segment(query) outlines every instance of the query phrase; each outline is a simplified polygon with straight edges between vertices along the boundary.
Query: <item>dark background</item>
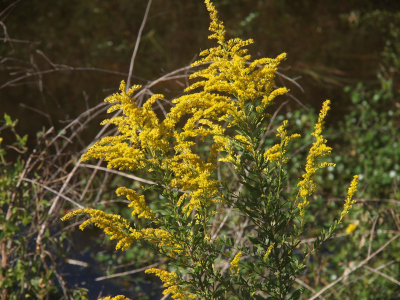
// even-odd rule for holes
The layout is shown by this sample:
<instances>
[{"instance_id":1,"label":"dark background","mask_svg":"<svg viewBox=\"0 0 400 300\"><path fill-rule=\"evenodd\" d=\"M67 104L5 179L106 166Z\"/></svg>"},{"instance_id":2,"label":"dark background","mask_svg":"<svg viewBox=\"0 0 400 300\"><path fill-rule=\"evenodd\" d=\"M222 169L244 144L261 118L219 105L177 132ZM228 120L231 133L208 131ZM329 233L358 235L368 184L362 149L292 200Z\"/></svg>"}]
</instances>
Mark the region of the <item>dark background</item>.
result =
<instances>
[{"instance_id":1,"label":"dark background","mask_svg":"<svg viewBox=\"0 0 400 300\"><path fill-rule=\"evenodd\" d=\"M88 108L100 103L108 95L116 91L122 78L126 80L133 49L148 1L119 0L115 1L25 1L1 1L3 27L8 33L2 36L5 42L0 43L1 62L0 67L0 115L6 112L19 120L18 132L29 134L29 146L35 144L35 133L45 127L62 128L62 121L71 120ZM380 53L385 45L387 18L375 26L359 23L359 17L377 10L399 11L400 1L332 0L328 1L236 0L214 1L230 37L252 38L255 42L250 48L250 53L255 57L263 56L274 57L283 52L288 52L288 58L281 66L281 72L298 81L305 93L289 85L293 93L304 105L319 108L324 99L332 99L333 108L330 118L339 118L346 110L348 96L343 94L343 87L362 81L372 85L379 85L376 74L380 61ZM131 84L141 84L157 78L166 73L189 64L201 50L213 46L215 42L207 39L209 19L203 0L154 0L142 36L133 74L138 77ZM170 81L159 93L180 92L183 87ZM301 108L294 101L291 109ZM102 70L91 71L84 68L97 68ZM11 9L3 10L15 2Z\"/></svg>"}]
</instances>

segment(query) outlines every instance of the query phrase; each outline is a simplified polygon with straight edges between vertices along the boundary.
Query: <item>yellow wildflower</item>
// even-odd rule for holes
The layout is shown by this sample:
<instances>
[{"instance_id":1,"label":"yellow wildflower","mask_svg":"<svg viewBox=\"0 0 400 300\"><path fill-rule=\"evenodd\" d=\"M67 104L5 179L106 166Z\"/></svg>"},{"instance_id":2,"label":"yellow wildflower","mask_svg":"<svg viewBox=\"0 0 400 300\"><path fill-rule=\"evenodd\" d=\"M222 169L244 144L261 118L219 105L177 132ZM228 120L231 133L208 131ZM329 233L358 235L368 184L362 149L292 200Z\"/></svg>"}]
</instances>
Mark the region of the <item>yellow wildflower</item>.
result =
<instances>
[{"instance_id":1,"label":"yellow wildflower","mask_svg":"<svg viewBox=\"0 0 400 300\"><path fill-rule=\"evenodd\" d=\"M82 230L90 224L93 224L102 229L103 229L106 234L111 236L110 239L118 239L119 241L116 247L118 249L124 250L131 245L134 240L133 236L128 232L133 230L127 221L119 215L112 214L108 214L102 211L89 208L84 209L80 209L70 212L60 219L63 221L67 220L77 215L82 214L88 214L92 217L84 222L78 227Z\"/></svg>"},{"instance_id":2,"label":"yellow wildflower","mask_svg":"<svg viewBox=\"0 0 400 300\"><path fill-rule=\"evenodd\" d=\"M349 234L353 232L357 227L357 223L355 222L350 224L349 224L346 229L346 233Z\"/></svg>"},{"instance_id":3,"label":"yellow wildflower","mask_svg":"<svg viewBox=\"0 0 400 300\"><path fill-rule=\"evenodd\" d=\"M131 201L131 204L128 205L128 207L133 207L134 209L132 213L132 215L138 215L139 218L145 218L153 220L155 219L155 215L145 203L145 200L143 195L139 197L135 191L127 188L125 187L119 187L116 191L116 192L118 196L122 195L126 195L127 199Z\"/></svg>"},{"instance_id":4,"label":"yellow wildflower","mask_svg":"<svg viewBox=\"0 0 400 300\"><path fill-rule=\"evenodd\" d=\"M185 296L185 291L188 289L180 288L179 285L177 275L175 272L170 272L163 270L162 270L155 268L150 268L145 271L146 274L153 273L157 276L163 281L164 285L166 288L163 292L164 295L171 293L172 294L172 298L178 300L186 300L189 298Z\"/></svg>"},{"instance_id":5,"label":"yellow wildflower","mask_svg":"<svg viewBox=\"0 0 400 300\"><path fill-rule=\"evenodd\" d=\"M359 177L360 176L356 175L354 176L349 188L348 189L347 197L345 201L344 208L341 214L341 217L345 216L352 207L352 203L353 205L356 201L357 200L352 200L352 198L354 194L357 189L358 181L359 181Z\"/></svg>"},{"instance_id":6,"label":"yellow wildflower","mask_svg":"<svg viewBox=\"0 0 400 300\"><path fill-rule=\"evenodd\" d=\"M242 255L242 253L243 252L239 251L231 262L230 265L230 271L232 275L235 275L239 273L239 266L238 264Z\"/></svg>"},{"instance_id":7,"label":"yellow wildflower","mask_svg":"<svg viewBox=\"0 0 400 300\"><path fill-rule=\"evenodd\" d=\"M100 298L99 300L132 300L124 296L120 295L117 296L110 298L112 297L108 296L104 298Z\"/></svg>"},{"instance_id":8,"label":"yellow wildflower","mask_svg":"<svg viewBox=\"0 0 400 300\"><path fill-rule=\"evenodd\" d=\"M274 245L276 244L274 243L272 243L268 248L263 258L265 260L267 259L270 254L272 250Z\"/></svg>"},{"instance_id":9,"label":"yellow wildflower","mask_svg":"<svg viewBox=\"0 0 400 300\"><path fill-rule=\"evenodd\" d=\"M298 204L298 207L300 211L300 215L304 217L304 210L308 203L307 197L311 194L316 191L316 185L313 179L314 174L318 169L323 168L329 166L335 166L335 164L326 162L319 164L315 163L318 159L327 156L331 153L332 148L327 146L326 145L327 140L325 140L321 134L323 129L324 119L330 107L329 108L330 101L326 100L323 105L317 123L315 124L314 131L312 134L316 139L316 142L314 142L309 152L306 163L305 174L302 175L303 179L298 184L300 196L303 198L303 202Z\"/></svg>"},{"instance_id":10,"label":"yellow wildflower","mask_svg":"<svg viewBox=\"0 0 400 300\"><path fill-rule=\"evenodd\" d=\"M289 121L285 120L281 126L277 128L277 133L278 131L277 137L281 137L281 142L280 144L276 144L269 149L264 153L264 157L268 158L271 162L275 161L278 162L278 166L281 163L287 163L289 159L285 156L286 152L286 148L289 142L295 138L301 137L300 136L300 134L293 134L289 136L287 136L287 131L285 128Z\"/></svg>"}]
</instances>

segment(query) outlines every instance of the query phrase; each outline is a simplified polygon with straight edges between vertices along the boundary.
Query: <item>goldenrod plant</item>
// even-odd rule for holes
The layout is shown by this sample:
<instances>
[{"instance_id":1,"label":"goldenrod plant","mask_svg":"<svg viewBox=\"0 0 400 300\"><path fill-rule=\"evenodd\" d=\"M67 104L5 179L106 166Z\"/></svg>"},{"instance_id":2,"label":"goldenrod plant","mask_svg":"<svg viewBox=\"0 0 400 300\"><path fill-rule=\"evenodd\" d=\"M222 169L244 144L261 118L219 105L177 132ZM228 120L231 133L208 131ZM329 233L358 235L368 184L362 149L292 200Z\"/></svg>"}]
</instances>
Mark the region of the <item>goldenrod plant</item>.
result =
<instances>
[{"instance_id":1,"label":"goldenrod plant","mask_svg":"<svg viewBox=\"0 0 400 300\"><path fill-rule=\"evenodd\" d=\"M317 189L312 177L320 169L334 164L320 159L329 156L331 149L322 135L324 119L329 109L330 101L325 101L313 134L316 140L309 151L304 173L297 187L289 189L286 178L290 170L286 169L288 144L300 135L287 133L287 120L277 130L278 142L269 149L265 148L263 136L269 109L275 98L288 92L286 88L275 88L274 78L277 67L286 57L285 53L273 58L263 58L252 61L246 47L254 41L237 38L226 40L224 24L219 20L214 4L205 0L211 19L209 38L216 39L218 46L201 52L202 59L194 63L193 67L209 65L192 74L190 79L199 79L186 89L186 94L173 100L174 105L162 121L152 109L155 102L163 99L163 95L153 95L140 107L134 96L141 86L135 85L127 90L125 83L121 83L120 92L105 99L113 105L107 112L122 110L123 114L106 120L101 124L113 124L118 127L119 135L106 137L95 143L82 157L83 161L93 158L106 160L109 168L134 171L146 171L155 184L145 188L160 193L159 201L146 202L145 196L132 189L121 187L115 192L131 201L132 215L148 221L146 226L141 228L120 216L89 208L75 210L62 217L64 221L83 213L91 217L79 226L82 230L91 223L103 229L105 233L118 241L116 249L126 249L133 243L139 243L160 254L168 262L168 269L151 268L146 271L159 277L164 282L164 294L171 294L173 299L289 299L298 299L302 289L293 291L293 282L305 268L304 260L329 238L351 207L358 180L356 175L350 186L342 213L326 232L323 228L313 247L305 249L304 253L298 250L310 197ZM235 210L252 224L244 243L238 243L220 232L212 223L227 209ZM230 180L216 174L224 165L233 167L239 180L239 187L230 187ZM210 146L207 158L195 152L195 137ZM105 299L126 299L123 295Z\"/></svg>"}]
</instances>

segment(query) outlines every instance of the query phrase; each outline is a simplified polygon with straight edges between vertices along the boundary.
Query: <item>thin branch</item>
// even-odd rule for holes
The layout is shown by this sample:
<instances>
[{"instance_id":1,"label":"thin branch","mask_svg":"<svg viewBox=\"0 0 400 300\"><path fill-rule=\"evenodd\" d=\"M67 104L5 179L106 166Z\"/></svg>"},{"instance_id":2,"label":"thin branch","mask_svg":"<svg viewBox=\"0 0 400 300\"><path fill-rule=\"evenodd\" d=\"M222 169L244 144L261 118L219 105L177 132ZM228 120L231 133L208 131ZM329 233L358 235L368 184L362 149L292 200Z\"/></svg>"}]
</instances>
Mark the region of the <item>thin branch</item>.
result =
<instances>
[{"instance_id":1,"label":"thin branch","mask_svg":"<svg viewBox=\"0 0 400 300\"><path fill-rule=\"evenodd\" d=\"M384 249L392 242L399 237L400 237L400 234L397 234L388 241L372 254L359 263L359 264L348 273L343 275L337 279L320 290L320 291L310 298L307 300L313 300L317 298L321 295L326 291L335 285L339 282L346 278L353 272L358 269L362 267L372 258L378 254Z\"/></svg>"},{"instance_id":2,"label":"thin branch","mask_svg":"<svg viewBox=\"0 0 400 300\"><path fill-rule=\"evenodd\" d=\"M367 272L367 273L363 275L358 277L355 279L348 281L347 281L344 283L339 287L333 290L326 295L324 296L327 297L328 297L335 293L339 290L345 286L349 285L354 282L359 280L371 274L373 272ZM389 265L395 262L395 260L392 260L387 263L383 264L376 268L375 269L375 270L379 270L384 268Z\"/></svg>"},{"instance_id":3,"label":"thin branch","mask_svg":"<svg viewBox=\"0 0 400 300\"><path fill-rule=\"evenodd\" d=\"M377 270L369 267L370 266L362 266L365 268L379 275L384 277L389 280L395 283L400 286L400 281L397 280L390 276L388 276L388 275Z\"/></svg>"},{"instance_id":4,"label":"thin branch","mask_svg":"<svg viewBox=\"0 0 400 300\"><path fill-rule=\"evenodd\" d=\"M13 84L27 78L35 76L43 75L55 72L74 71L91 71L102 72L106 73L111 74L126 76L127 74L125 73L114 71L99 68L89 67L62 67L64 68L51 69L39 72L28 72L24 75L9 81L0 86L0 90L8 86L13 86ZM143 81L147 81L146 79L135 76L131 76L139 80ZM1 61L4 62L5 60Z\"/></svg>"},{"instance_id":5,"label":"thin branch","mask_svg":"<svg viewBox=\"0 0 400 300\"><path fill-rule=\"evenodd\" d=\"M165 300L169 297L170 293L169 293L165 295L159 300Z\"/></svg>"},{"instance_id":6,"label":"thin branch","mask_svg":"<svg viewBox=\"0 0 400 300\"><path fill-rule=\"evenodd\" d=\"M287 80L291 82L295 85L304 93L305 93L304 89L302 88L300 84L299 84L293 79L277 71L275 72L278 76L282 77Z\"/></svg>"},{"instance_id":7,"label":"thin branch","mask_svg":"<svg viewBox=\"0 0 400 300\"><path fill-rule=\"evenodd\" d=\"M49 187L38 182L27 178L23 178L20 180L32 183L36 185L38 185L51 192L57 195L57 196L62 198L72 203L78 207L82 209L86 208L85 207L78 203L66 196Z\"/></svg>"},{"instance_id":8,"label":"thin branch","mask_svg":"<svg viewBox=\"0 0 400 300\"><path fill-rule=\"evenodd\" d=\"M379 218L379 215L377 216L376 217L370 232L370 237L369 241L368 254L367 256L369 256L371 252L372 243L374 231L376 224Z\"/></svg>"},{"instance_id":9,"label":"thin branch","mask_svg":"<svg viewBox=\"0 0 400 300\"><path fill-rule=\"evenodd\" d=\"M317 291L313 288L304 282L297 278L295 278L295 282L297 282L297 283L311 291L312 293L316 293ZM323 297L322 299L324 299Z\"/></svg>"},{"instance_id":10,"label":"thin branch","mask_svg":"<svg viewBox=\"0 0 400 300\"><path fill-rule=\"evenodd\" d=\"M148 269L156 266L160 264L160 262L158 262L141 268L129 271L117 273L110 275L99 277L95 278L95 281L100 281L112 278L128 275L144 271Z\"/></svg>"},{"instance_id":11,"label":"thin branch","mask_svg":"<svg viewBox=\"0 0 400 300\"><path fill-rule=\"evenodd\" d=\"M151 184L157 184L154 182L149 180L143 179L139 177L132 175L127 174L123 172L118 171L99 166L81 163L80 166L81 167L85 167L100 170L115 174L126 177L127 178L139 181L144 183Z\"/></svg>"},{"instance_id":12,"label":"thin branch","mask_svg":"<svg viewBox=\"0 0 400 300\"><path fill-rule=\"evenodd\" d=\"M139 46L142 33L143 30L147 19L149 10L152 2L152 0L149 0L147 6L145 14L140 28L138 34L134 50L132 56L130 64L128 79L127 78L126 92L128 92L130 85L132 75L133 71L134 63L137 52Z\"/></svg>"},{"instance_id":13,"label":"thin branch","mask_svg":"<svg viewBox=\"0 0 400 300\"><path fill-rule=\"evenodd\" d=\"M378 229L377 232L377 234L389 234L387 233L394 234L398 234L399 232L400 231L392 230L384 230ZM351 235L353 233L340 233L335 235L334 235L329 239L332 239L347 236ZM309 243L313 243L317 238L307 238L309 239L302 240L299 245ZM365 231L364 236L369 236L367 235L371 232L366 232Z\"/></svg>"}]
</instances>

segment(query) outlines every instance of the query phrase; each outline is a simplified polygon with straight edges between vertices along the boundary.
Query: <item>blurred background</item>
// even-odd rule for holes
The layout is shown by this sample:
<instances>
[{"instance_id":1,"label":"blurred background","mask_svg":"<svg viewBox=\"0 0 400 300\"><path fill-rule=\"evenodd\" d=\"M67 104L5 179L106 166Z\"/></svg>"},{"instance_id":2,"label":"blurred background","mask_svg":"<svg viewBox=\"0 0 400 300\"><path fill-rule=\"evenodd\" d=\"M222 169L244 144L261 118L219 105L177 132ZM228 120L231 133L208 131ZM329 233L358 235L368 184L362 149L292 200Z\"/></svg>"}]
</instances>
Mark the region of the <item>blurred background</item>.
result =
<instances>
[{"instance_id":1,"label":"blurred background","mask_svg":"<svg viewBox=\"0 0 400 300\"><path fill-rule=\"evenodd\" d=\"M71 223L67 229L49 212L64 213L74 207L65 197L78 200L84 205L91 203L130 216L122 200L115 200L114 188L122 184L140 187L140 182L87 168L77 172L76 163L86 147L100 135L100 121L107 117L103 106L99 106L107 96L117 91L121 80L127 80L132 54L148 2L135 0L93 1L1 0L0 5L0 117L7 114L0 126L2 141L2 195L19 195L26 208L36 199L35 214L25 210L22 215L13 212L18 229L12 228L9 235L2 236L2 243L16 236L23 241L20 245L21 254L9 255L8 269L17 268L16 263L20 258L34 257L39 263L33 274L29 273L32 266L19 266L16 282L27 277L26 294L30 288L33 296L46 279L50 290L42 297L84 297L87 287L91 299L106 295L124 294L133 299L158 299L162 297L160 283L138 272L95 281L100 277L142 268L160 260L139 247L123 253L114 251L101 240L101 232L95 229L81 233ZM334 219L341 207L350 179L357 173L361 178L357 204L336 237L308 262L309 267L301 281L307 287L302 299L307 298L345 273L349 275L325 294L327 299L400 299L400 243L396 236L400 233L399 208L400 150L399 141L400 111L399 82L400 54L400 0L302 0L296 1L274 0L214 0L215 5L230 37L252 38L255 43L248 48L253 58L274 57L285 51L288 59L280 65L276 85L290 88L291 97L281 97L274 108L280 112L271 127L288 118L291 125L290 131L301 133L303 137L293 143L288 184L295 186L312 140L310 136L323 101L330 98L333 108L328 115L325 136L333 148L332 159L338 166L319 173L316 180L321 187L311 206L309 220L323 226ZM202 0L154 0L151 5L135 60L131 84L148 84L163 76L170 78L151 87L154 93L163 93L169 99L182 94L187 79L167 75L196 61L199 51L215 46L214 40L208 40L209 16ZM38 238L48 229L48 241L54 238L53 262L36 248ZM4 215L9 209L12 202L1 202ZM355 268L363 259L368 259L367 267ZM8 296L17 289L10 280ZM55 202L55 191L65 196ZM312 225L308 232L310 240L314 235ZM79 260L82 265L70 263L72 258ZM100 266L89 271L87 264ZM73 230L73 237L66 235Z\"/></svg>"}]
</instances>

